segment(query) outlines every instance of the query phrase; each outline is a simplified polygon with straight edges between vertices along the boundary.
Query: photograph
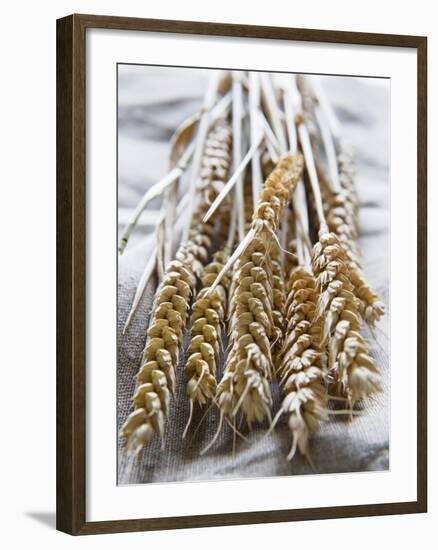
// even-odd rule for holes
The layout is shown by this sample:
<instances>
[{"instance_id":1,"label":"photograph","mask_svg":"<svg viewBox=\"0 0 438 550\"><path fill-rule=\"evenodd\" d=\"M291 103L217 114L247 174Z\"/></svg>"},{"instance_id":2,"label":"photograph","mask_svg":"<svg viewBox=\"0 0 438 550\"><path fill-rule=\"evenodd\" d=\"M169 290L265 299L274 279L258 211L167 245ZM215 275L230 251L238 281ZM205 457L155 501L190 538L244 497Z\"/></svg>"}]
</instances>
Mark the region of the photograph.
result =
<instances>
[{"instance_id":1,"label":"photograph","mask_svg":"<svg viewBox=\"0 0 438 550\"><path fill-rule=\"evenodd\" d=\"M118 484L189 482L389 470L390 340L390 79L363 76L281 73L118 63L117 68L117 209L118 231L117 344L117 396Z\"/></svg>"}]
</instances>

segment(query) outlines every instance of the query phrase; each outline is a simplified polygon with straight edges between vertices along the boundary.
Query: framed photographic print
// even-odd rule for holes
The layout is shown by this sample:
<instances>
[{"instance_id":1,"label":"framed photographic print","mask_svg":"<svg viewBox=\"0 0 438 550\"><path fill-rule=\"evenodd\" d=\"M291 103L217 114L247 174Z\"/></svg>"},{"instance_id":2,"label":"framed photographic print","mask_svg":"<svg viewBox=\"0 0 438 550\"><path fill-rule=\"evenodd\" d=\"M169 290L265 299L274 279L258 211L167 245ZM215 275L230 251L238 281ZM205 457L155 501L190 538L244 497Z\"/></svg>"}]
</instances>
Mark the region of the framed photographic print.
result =
<instances>
[{"instance_id":1,"label":"framed photographic print","mask_svg":"<svg viewBox=\"0 0 438 550\"><path fill-rule=\"evenodd\" d=\"M79 15L73 15L57 21L57 528L72 535L424 512L427 506L426 380L427 66L425 37Z\"/></svg>"}]
</instances>

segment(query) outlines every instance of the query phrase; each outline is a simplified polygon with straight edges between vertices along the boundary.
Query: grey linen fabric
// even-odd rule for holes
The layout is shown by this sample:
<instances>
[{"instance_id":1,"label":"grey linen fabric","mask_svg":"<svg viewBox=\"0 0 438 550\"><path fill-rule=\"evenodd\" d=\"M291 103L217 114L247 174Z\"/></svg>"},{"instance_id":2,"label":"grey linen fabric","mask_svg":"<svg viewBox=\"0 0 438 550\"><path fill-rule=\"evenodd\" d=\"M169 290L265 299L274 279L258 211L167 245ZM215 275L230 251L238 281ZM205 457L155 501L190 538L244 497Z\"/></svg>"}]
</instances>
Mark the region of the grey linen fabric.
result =
<instances>
[{"instance_id":1,"label":"grey linen fabric","mask_svg":"<svg viewBox=\"0 0 438 550\"><path fill-rule=\"evenodd\" d=\"M388 144L389 122L389 81L348 77L325 77L324 86L341 122L344 135L356 149L358 169L357 184L360 198L361 244L365 274L384 301L388 312L373 335L364 328L373 355L383 374L383 392L365 404L362 414L349 421L339 416L333 416L312 439L310 449L314 467L298 454L291 463L285 459L291 440L284 416L270 436L266 437L266 426L244 434L248 441L234 440L232 430L226 426L209 452L200 457L200 452L211 440L217 428L219 416L215 406L204 416L198 409L187 437L184 441L181 436L188 417L188 401L186 397L184 368L186 353L182 351L177 376L176 400L172 403L163 443L155 437L136 461L126 457L120 440L118 455L118 483L170 482L282 476L286 475L386 470L389 464L389 259L389 151ZM119 65L119 175L118 184L119 234L128 215L147 187L160 179L167 172L168 142L174 129L200 106L208 72L200 69L166 68ZM131 398L143 348L156 281L151 281L127 333L121 333L132 302L136 287L155 240L148 222L154 219L153 211L161 203L156 200L134 235L118 264L118 353L117 374L118 430L131 410ZM281 398L278 388L274 385L274 412L278 409Z\"/></svg>"}]
</instances>

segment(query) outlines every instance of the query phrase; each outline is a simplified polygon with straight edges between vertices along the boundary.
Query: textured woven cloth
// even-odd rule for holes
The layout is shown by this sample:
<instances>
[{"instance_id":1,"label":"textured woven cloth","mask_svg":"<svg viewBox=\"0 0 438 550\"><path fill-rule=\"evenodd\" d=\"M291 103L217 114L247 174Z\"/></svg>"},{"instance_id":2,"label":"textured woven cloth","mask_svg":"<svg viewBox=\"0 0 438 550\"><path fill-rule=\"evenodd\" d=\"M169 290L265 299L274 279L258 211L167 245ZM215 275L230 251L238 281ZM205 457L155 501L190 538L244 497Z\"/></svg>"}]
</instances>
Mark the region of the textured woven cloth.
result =
<instances>
[{"instance_id":1,"label":"textured woven cloth","mask_svg":"<svg viewBox=\"0 0 438 550\"><path fill-rule=\"evenodd\" d=\"M333 416L311 440L310 449L314 468L299 454L289 463L285 457L290 447L291 438L284 417L270 435L266 437L266 427L245 434L248 441L237 440L234 446L232 429L224 428L217 441L207 454L200 456L200 450L210 442L216 430L219 418L217 408L211 407L201 423L202 413L198 410L186 439L181 438L188 416L188 402L185 392L184 352L182 353L177 375L176 399L171 406L163 443L155 437L136 461L126 458L120 443L118 455L118 484L130 483L210 480L303 474L382 470L388 469L389 463L389 272L389 146L389 81L344 77L324 77L324 86L342 124L343 134L356 149L358 174L357 181L360 203L361 243L364 273L385 302L387 311L374 336L365 328L372 355L380 367L383 378L383 392L365 404L362 414L350 421L338 416ZM167 172L168 141L176 127L200 106L208 72L195 69L119 66L119 175L118 182L119 233L128 215L148 186L159 180ZM118 362L117 367L118 429L130 412L136 374L144 345L156 280L151 281L127 332L121 333L132 302L136 287L155 239L150 233L159 201L153 201L119 261L118 282ZM281 396L274 386L274 410L278 409Z\"/></svg>"}]
</instances>

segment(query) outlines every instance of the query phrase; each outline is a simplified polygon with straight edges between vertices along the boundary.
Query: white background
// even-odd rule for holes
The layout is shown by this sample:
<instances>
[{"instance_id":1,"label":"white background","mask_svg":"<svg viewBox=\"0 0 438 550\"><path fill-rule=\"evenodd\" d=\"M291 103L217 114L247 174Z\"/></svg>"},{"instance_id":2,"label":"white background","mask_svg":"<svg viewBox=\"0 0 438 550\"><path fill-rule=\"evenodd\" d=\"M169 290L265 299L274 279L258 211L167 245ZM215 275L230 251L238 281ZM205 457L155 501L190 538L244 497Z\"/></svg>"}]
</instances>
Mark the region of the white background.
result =
<instances>
[{"instance_id":1,"label":"white background","mask_svg":"<svg viewBox=\"0 0 438 550\"><path fill-rule=\"evenodd\" d=\"M29 545L49 548L92 547L104 544L109 548L117 548L124 544L154 544L166 549L176 544L196 548L219 548L228 545L250 544L254 548L264 548L275 541L280 546L298 546L308 549L346 545L361 549L390 544L402 549L411 547L434 533L438 516L434 487L437 467L430 467L431 494L428 515L374 518L222 528L73 539L53 530L55 483L54 465L55 399L55 38L55 18L74 12L276 25L429 35L430 121L437 117L433 98L438 97L437 71L431 68L438 63L436 17L432 12L433 3L417 1L414 9L401 9L398 2L369 1L365 4L313 1L307 12L296 4L272 1L258 5L223 0L218 4L189 1L151 3L107 0L104 6L98 1L54 2L45 4L16 1L7 5L3 12L1 77L2 177L1 221L3 241L1 278L2 344L2 390L1 394L3 445L1 472L2 528L0 538L10 549ZM432 161L432 152L438 148L435 129L430 127L430 183L437 179L436 160ZM437 436L430 431L430 465L437 464ZM437 410L436 400L431 392L430 423L433 429ZM435 215L430 228L430 252L434 249L437 220ZM436 188L430 187L430 212L438 209ZM430 368L429 388L438 387L438 374ZM430 340L438 328L431 309ZM436 291L430 286L430 304L436 305ZM432 260L431 273L437 268Z\"/></svg>"}]
</instances>

